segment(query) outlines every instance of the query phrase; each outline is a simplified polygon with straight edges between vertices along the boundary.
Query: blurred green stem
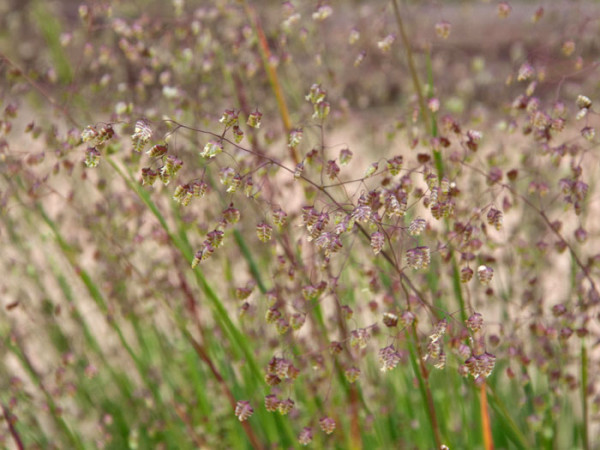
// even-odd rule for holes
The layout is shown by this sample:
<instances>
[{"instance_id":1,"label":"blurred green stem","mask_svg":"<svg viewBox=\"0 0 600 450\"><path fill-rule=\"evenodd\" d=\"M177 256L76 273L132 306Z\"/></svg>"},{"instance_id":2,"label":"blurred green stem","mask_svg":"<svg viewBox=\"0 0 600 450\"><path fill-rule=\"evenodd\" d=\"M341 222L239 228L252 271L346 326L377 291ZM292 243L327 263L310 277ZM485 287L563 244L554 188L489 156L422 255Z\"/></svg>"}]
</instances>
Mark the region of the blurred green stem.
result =
<instances>
[{"instance_id":1,"label":"blurred green stem","mask_svg":"<svg viewBox=\"0 0 600 450\"><path fill-rule=\"evenodd\" d=\"M392 0L395 18L397 23L402 41L406 54L409 70L415 91L417 95L422 120L426 127L426 129L430 136L435 137L437 134L437 126L434 118L430 118L425 96L416 67L410 42L406 32L398 4L398 0ZM433 150L433 156L437 172L440 179L444 176L444 168L440 150ZM432 76L430 72L430 77Z\"/></svg>"},{"instance_id":2,"label":"blurred green stem","mask_svg":"<svg viewBox=\"0 0 600 450\"><path fill-rule=\"evenodd\" d=\"M423 122L428 126L428 132L433 131L430 126L429 113L426 105L425 98L417 71L410 42L406 33L399 8L397 0L392 0L392 4L394 9L395 18L397 23L404 48L405 48L408 66L412 80L418 99L421 114Z\"/></svg>"},{"instance_id":3,"label":"blurred green stem","mask_svg":"<svg viewBox=\"0 0 600 450\"><path fill-rule=\"evenodd\" d=\"M252 375L252 380L248 380L248 395L254 390L264 386L265 382L249 342L231 319L228 311L220 298L200 270L194 270L193 274L199 287L201 288L213 309L215 319L228 337L236 350L241 352ZM177 234L171 230L164 216L150 197L149 193L136 182L131 173L126 173L112 158L107 157L108 162L124 181L131 190L136 193L157 219L173 244L187 261L191 261L193 257L193 251L184 234ZM189 333L182 322L177 321L181 331L186 337ZM284 426L284 432L291 438L291 431L288 426ZM195 350L199 350L192 341L190 341ZM248 435L252 443L255 438ZM245 431L247 424L243 424Z\"/></svg>"},{"instance_id":4,"label":"blurred green stem","mask_svg":"<svg viewBox=\"0 0 600 450\"><path fill-rule=\"evenodd\" d=\"M241 0L245 11L251 23L253 30L256 35L264 69L267 75L271 89L275 96L284 130L287 135L291 130L291 121L289 111L277 73L275 66L272 64L270 47L255 9L251 6L247 0ZM295 164L299 163L300 159L294 147L290 147L290 154Z\"/></svg>"},{"instance_id":5,"label":"blurred green stem","mask_svg":"<svg viewBox=\"0 0 600 450\"><path fill-rule=\"evenodd\" d=\"M519 449L525 450L533 448L528 441L519 428L506 408L506 407L491 385L488 384L488 390L490 394L491 406L495 409L498 414L498 416L504 423L507 427L505 429L509 430L508 435Z\"/></svg>"},{"instance_id":6,"label":"blurred green stem","mask_svg":"<svg viewBox=\"0 0 600 450\"><path fill-rule=\"evenodd\" d=\"M434 138L437 134L437 126L434 117L430 117L425 96L416 67L410 42L405 29L397 0L392 0L395 17L406 54L409 69L415 90L417 94L422 120L430 136ZM485 438L485 445L486 449L493 448L493 442L491 437L491 433L489 413L485 396L485 390L481 390L480 394L483 434ZM459 303L462 321L466 320L467 316L465 308L465 304L460 283L460 275L454 254L452 254L453 284L455 295ZM445 173L441 152L438 150L432 150L435 165L440 181ZM428 68L428 73L431 85L433 85L433 79L431 67L431 59L429 53L427 54ZM430 419L434 428L438 425L433 423L436 417L430 413ZM424 378L426 374L426 369L422 367ZM426 386L430 397L431 395L428 385ZM429 406L433 410L433 400ZM415 342L418 346L415 332ZM446 227L450 226L446 220Z\"/></svg>"},{"instance_id":7,"label":"blurred green stem","mask_svg":"<svg viewBox=\"0 0 600 450\"><path fill-rule=\"evenodd\" d=\"M406 330L407 340L409 343L410 357L412 366L419 383L419 387L423 400L427 407L427 413L432 430L436 448L441 448L442 442L436 413L432 395L430 389L427 370L423 363L423 357L419 346L416 326L413 322L410 333Z\"/></svg>"},{"instance_id":8,"label":"blurred green stem","mask_svg":"<svg viewBox=\"0 0 600 450\"><path fill-rule=\"evenodd\" d=\"M99 287L94 281L89 273L79 265L74 253L74 249L67 242L62 235L60 230L57 225L48 215L41 205L37 204L36 206L45 223L50 227L62 252L87 289L92 298L97 306L107 318L107 321L116 333L120 343L129 355L142 379L152 393L155 400L159 406L163 406L163 404L159 390L155 383L149 378L147 369L127 340L123 331L114 318L110 318L109 306L106 301Z\"/></svg>"},{"instance_id":9,"label":"blurred green stem","mask_svg":"<svg viewBox=\"0 0 600 450\"><path fill-rule=\"evenodd\" d=\"M581 397L583 416L583 435L582 437L584 450L590 450L588 421L589 417L588 404L588 360L587 349L584 338L581 341Z\"/></svg>"},{"instance_id":10,"label":"blurred green stem","mask_svg":"<svg viewBox=\"0 0 600 450\"><path fill-rule=\"evenodd\" d=\"M227 385L225 380L208 354L203 345L198 342L184 326L180 327L186 339L194 349L202 361L206 363L215 378L222 389L229 402L232 409L235 410L236 406L236 400L233 394ZM248 438L255 449L260 449L264 448L260 441L247 421L243 421L241 424Z\"/></svg>"},{"instance_id":11,"label":"blurred green stem","mask_svg":"<svg viewBox=\"0 0 600 450\"><path fill-rule=\"evenodd\" d=\"M25 448L23 444L22 440L19 434L14 425L13 417L10 411L6 405L3 402L1 406L2 407L3 415L10 433L16 446L18 450L24 450Z\"/></svg>"},{"instance_id":12,"label":"blurred green stem","mask_svg":"<svg viewBox=\"0 0 600 450\"><path fill-rule=\"evenodd\" d=\"M70 448L79 449L83 450L84 446L78 434L71 429L65 420L61 409L52 395L45 386L45 382L34 366L29 356L25 353L24 346L18 335L13 332L5 340L6 345L22 364L34 383L39 387L43 394L50 413L50 416L57 426L62 432L70 444Z\"/></svg>"}]
</instances>

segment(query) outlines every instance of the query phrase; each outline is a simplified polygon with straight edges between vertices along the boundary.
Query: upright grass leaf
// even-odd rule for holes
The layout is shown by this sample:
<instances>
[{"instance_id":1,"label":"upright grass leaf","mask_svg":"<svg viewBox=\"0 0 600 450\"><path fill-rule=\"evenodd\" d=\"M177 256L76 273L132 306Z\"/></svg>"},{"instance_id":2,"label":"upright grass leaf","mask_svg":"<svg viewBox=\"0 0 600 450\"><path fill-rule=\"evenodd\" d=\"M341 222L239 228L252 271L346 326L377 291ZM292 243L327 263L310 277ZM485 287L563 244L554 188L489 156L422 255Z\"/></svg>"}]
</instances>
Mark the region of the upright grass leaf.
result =
<instances>
[{"instance_id":1,"label":"upright grass leaf","mask_svg":"<svg viewBox=\"0 0 600 450\"><path fill-rule=\"evenodd\" d=\"M520 449L527 449L532 448L531 445L522 433L517 425L509 413L501 399L496 395L495 390L488 385L488 391L492 394L490 399L492 408L494 408L498 414L498 418L502 424L507 436L509 436L514 444Z\"/></svg>"},{"instance_id":2,"label":"upright grass leaf","mask_svg":"<svg viewBox=\"0 0 600 450\"><path fill-rule=\"evenodd\" d=\"M242 2L247 16L258 39L260 51L264 69L266 73L272 90L275 96L277 103L284 130L286 134L290 132L292 128L290 117L287 105L279 79L276 70L271 61L271 51L263 29L255 9L250 5L249 0L243 0ZM290 147L290 153L295 164L299 163L300 159L296 151L295 147Z\"/></svg>"},{"instance_id":3,"label":"upright grass leaf","mask_svg":"<svg viewBox=\"0 0 600 450\"><path fill-rule=\"evenodd\" d=\"M33 15L38 27L43 34L45 40L50 50L59 80L64 84L68 84L72 82L73 78L73 71L69 59L60 42L61 28L60 22L50 9L52 6L44 2L35 0L33 8Z\"/></svg>"},{"instance_id":4,"label":"upright grass leaf","mask_svg":"<svg viewBox=\"0 0 600 450\"><path fill-rule=\"evenodd\" d=\"M581 339L581 400L583 417L582 436L583 446L585 450L590 450L589 429L588 424L589 420L588 397L588 354L585 339Z\"/></svg>"},{"instance_id":5,"label":"upright grass leaf","mask_svg":"<svg viewBox=\"0 0 600 450\"><path fill-rule=\"evenodd\" d=\"M85 448L79 434L69 425L60 412L60 409L53 397L44 386L44 383L40 375L33 365L29 357L21 346L20 338L15 335L4 338L4 343L9 349L19 360L30 377L40 388L51 413L50 416L62 434L65 444L73 448L82 450Z\"/></svg>"},{"instance_id":6,"label":"upright grass leaf","mask_svg":"<svg viewBox=\"0 0 600 450\"><path fill-rule=\"evenodd\" d=\"M228 333L232 341L243 354L249 367L254 381L248 384L254 390L263 384L263 377L252 352L246 340L238 329L231 320L225 307L205 278L201 271L195 270L194 274L199 285L205 293L210 301L223 327ZM116 163L111 159L109 161L111 165L129 186L142 200L152 212L186 260L191 261L193 253L187 241L176 234L172 233L166 221L147 193L122 171ZM288 427L283 427L289 437L290 431ZM182 329L183 333L188 333Z\"/></svg>"}]
</instances>

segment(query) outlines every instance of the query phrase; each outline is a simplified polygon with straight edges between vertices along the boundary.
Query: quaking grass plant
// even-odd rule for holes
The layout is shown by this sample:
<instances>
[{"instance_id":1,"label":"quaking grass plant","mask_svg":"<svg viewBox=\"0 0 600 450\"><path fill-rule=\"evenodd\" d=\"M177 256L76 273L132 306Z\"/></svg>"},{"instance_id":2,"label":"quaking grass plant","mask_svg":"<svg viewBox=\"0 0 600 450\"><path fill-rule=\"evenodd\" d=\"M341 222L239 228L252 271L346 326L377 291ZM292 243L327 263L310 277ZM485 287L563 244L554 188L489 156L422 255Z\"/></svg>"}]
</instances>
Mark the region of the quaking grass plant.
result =
<instances>
[{"instance_id":1,"label":"quaking grass plant","mask_svg":"<svg viewBox=\"0 0 600 450\"><path fill-rule=\"evenodd\" d=\"M597 6L559 15L566 5L532 8L526 3L468 4L470 9L389 2L350 5L283 3L274 10L259 2L225 0L198 5L177 1L150 3L143 11L137 3L41 4L15 8L3 19L10 34L2 37L2 213L4 318L0 323L2 342L2 444L16 448L369 448L594 448L600 400L594 368L598 363L598 229L594 222L598 162L594 30L582 28L572 39L552 32L597 22ZM466 32L476 21L486 27L487 58L471 47L474 38ZM24 48L7 49L7 39L26 42ZM46 49L32 55L27 45ZM495 37L493 23L504 32Z\"/></svg>"}]
</instances>

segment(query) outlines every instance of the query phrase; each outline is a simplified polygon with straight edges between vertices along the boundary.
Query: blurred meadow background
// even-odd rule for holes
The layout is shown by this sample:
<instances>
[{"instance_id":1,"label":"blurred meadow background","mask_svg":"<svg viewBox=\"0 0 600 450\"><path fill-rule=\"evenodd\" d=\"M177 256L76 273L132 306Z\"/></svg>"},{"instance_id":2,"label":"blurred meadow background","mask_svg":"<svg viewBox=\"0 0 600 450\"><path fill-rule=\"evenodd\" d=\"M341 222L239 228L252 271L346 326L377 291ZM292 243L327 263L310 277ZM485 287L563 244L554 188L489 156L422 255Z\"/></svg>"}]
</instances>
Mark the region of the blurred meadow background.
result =
<instances>
[{"instance_id":1,"label":"blurred meadow background","mask_svg":"<svg viewBox=\"0 0 600 450\"><path fill-rule=\"evenodd\" d=\"M600 449L600 312L599 139L595 132L599 124L600 4L594 1L428 1L104 0L84 1L0 0L0 420L1 449L267 449L274 448L379 449Z\"/></svg>"}]
</instances>

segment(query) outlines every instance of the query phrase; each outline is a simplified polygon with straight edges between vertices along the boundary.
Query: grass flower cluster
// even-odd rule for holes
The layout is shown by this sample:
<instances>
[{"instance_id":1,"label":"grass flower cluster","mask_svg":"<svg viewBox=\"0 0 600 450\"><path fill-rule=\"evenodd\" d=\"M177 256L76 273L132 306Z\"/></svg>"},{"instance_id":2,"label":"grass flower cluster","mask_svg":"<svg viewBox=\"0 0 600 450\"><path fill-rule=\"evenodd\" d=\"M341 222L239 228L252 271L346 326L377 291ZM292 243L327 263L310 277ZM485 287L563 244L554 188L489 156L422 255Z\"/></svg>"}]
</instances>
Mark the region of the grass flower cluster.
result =
<instances>
[{"instance_id":1,"label":"grass flower cluster","mask_svg":"<svg viewBox=\"0 0 600 450\"><path fill-rule=\"evenodd\" d=\"M600 9L594 2L531 4L527 2L320 2L239 0L146 2L27 2L17 6L0 1L0 212L1 266L0 446L11 448L160 448L244 448L594 449L600 428L600 340L600 261L598 125L598 29Z\"/></svg>"}]
</instances>

